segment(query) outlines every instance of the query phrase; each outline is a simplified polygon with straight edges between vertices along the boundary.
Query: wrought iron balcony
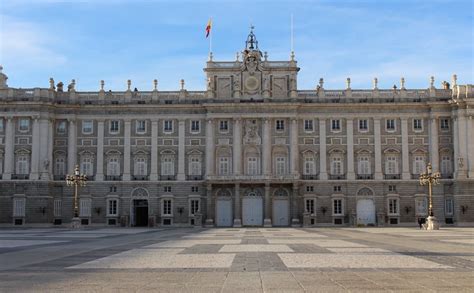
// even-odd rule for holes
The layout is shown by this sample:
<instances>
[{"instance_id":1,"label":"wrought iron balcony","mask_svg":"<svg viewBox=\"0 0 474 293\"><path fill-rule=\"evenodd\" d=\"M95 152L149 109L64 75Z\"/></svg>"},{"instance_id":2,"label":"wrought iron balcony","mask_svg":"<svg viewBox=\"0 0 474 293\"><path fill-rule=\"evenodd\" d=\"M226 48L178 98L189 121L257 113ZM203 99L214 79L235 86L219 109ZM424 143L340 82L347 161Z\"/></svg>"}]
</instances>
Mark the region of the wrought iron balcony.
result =
<instances>
[{"instance_id":1,"label":"wrought iron balcony","mask_svg":"<svg viewBox=\"0 0 474 293\"><path fill-rule=\"evenodd\" d=\"M203 180L203 176L201 175L187 175L186 178L186 180L192 180L196 181Z\"/></svg>"},{"instance_id":2,"label":"wrought iron balcony","mask_svg":"<svg viewBox=\"0 0 474 293\"><path fill-rule=\"evenodd\" d=\"M12 180L28 180L29 178L29 174L12 174L11 177Z\"/></svg>"},{"instance_id":3,"label":"wrought iron balcony","mask_svg":"<svg viewBox=\"0 0 474 293\"><path fill-rule=\"evenodd\" d=\"M369 180L374 179L374 175L372 174L358 174L357 177L358 180Z\"/></svg>"},{"instance_id":4,"label":"wrought iron balcony","mask_svg":"<svg viewBox=\"0 0 474 293\"><path fill-rule=\"evenodd\" d=\"M120 175L106 175L105 177L105 181L120 181L122 180L122 176Z\"/></svg>"},{"instance_id":5,"label":"wrought iron balcony","mask_svg":"<svg viewBox=\"0 0 474 293\"><path fill-rule=\"evenodd\" d=\"M159 178L159 180L164 181L172 181L176 180L176 175L160 175Z\"/></svg>"},{"instance_id":6,"label":"wrought iron balcony","mask_svg":"<svg viewBox=\"0 0 474 293\"><path fill-rule=\"evenodd\" d=\"M133 175L132 178L133 181L145 181L149 180L149 176L147 175Z\"/></svg>"},{"instance_id":7,"label":"wrought iron balcony","mask_svg":"<svg viewBox=\"0 0 474 293\"><path fill-rule=\"evenodd\" d=\"M329 180L344 180L346 179L346 175L345 174L335 175L330 174L328 177L329 177Z\"/></svg>"},{"instance_id":8,"label":"wrought iron balcony","mask_svg":"<svg viewBox=\"0 0 474 293\"><path fill-rule=\"evenodd\" d=\"M395 179L399 179L401 178L400 174L384 174L384 179L392 180Z\"/></svg>"},{"instance_id":9,"label":"wrought iron balcony","mask_svg":"<svg viewBox=\"0 0 474 293\"><path fill-rule=\"evenodd\" d=\"M306 175L301 175L301 179L304 180L318 180L319 178L319 174L304 174Z\"/></svg>"}]
</instances>

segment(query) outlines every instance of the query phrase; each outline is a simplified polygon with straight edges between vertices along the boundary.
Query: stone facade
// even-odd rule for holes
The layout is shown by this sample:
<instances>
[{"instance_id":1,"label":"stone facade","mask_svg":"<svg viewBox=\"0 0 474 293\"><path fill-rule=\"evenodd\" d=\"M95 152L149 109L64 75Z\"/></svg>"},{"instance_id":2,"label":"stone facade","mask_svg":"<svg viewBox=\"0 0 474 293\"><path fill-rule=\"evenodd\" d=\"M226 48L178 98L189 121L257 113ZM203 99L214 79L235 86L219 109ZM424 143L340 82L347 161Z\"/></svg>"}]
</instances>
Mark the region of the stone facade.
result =
<instances>
[{"instance_id":1,"label":"stone facade","mask_svg":"<svg viewBox=\"0 0 474 293\"><path fill-rule=\"evenodd\" d=\"M152 91L133 90L129 80L126 91L106 91L102 80L99 92L77 92L74 80L65 88L51 78L49 88L20 89L8 87L6 74L0 73L0 223L4 225L57 225L69 223L73 215L73 188L66 185L65 175L72 173L76 163L89 179L87 186L80 188L80 217L85 225L155 226L259 226L416 225L418 218L427 216L427 188L419 185L418 176L430 161L434 170L443 173L441 183L433 188L434 213L444 225L461 225L474 223L474 91L472 85L458 85L454 75L451 85L444 82L441 88L435 88L433 78L428 89L405 89L403 77L399 88L379 89L375 78L373 90L351 89L349 78L344 90L326 90L322 78L315 90L297 90L298 67L293 53L289 61L269 61L267 54L259 51L255 36L251 33L240 56L229 62L214 61L211 54L206 66L207 90L201 92L187 91L183 80L180 91L161 92L155 79Z\"/></svg>"}]
</instances>

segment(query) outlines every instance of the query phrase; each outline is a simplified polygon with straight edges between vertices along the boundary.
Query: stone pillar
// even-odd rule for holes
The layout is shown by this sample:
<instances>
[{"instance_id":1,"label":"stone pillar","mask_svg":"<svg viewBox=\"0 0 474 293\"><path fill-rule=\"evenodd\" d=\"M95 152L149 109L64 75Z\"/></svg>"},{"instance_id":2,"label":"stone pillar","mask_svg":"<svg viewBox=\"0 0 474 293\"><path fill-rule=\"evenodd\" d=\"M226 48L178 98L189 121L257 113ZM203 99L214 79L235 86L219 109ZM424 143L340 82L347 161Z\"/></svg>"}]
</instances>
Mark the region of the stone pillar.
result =
<instances>
[{"instance_id":1,"label":"stone pillar","mask_svg":"<svg viewBox=\"0 0 474 293\"><path fill-rule=\"evenodd\" d=\"M235 204L234 211L234 218L233 227L242 227L241 218L241 208L240 189L240 185L241 184L237 183L235 185L235 191L234 206Z\"/></svg>"},{"instance_id":2,"label":"stone pillar","mask_svg":"<svg viewBox=\"0 0 474 293\"><path fill-rule=\"evenodd\" d=\"M297 205L299 191L297 183L295 183L292 188L292 192L290 202L290 206L291 226L294 227L300 227L300 222L298 216L298 203Z\"/></svg>"},{"instance_id":3,"label":"stone pillar","mask_svg":"<svg viewBox=\"0 0 474 293\"><path fill-rule=\"evenodd\" d=\"M298 121L295 117L291 119L290 140L290 165L291 167L290 172L293 176L297 176L299 174L298 169L298 157L299 159L298 152Z\"/></svg>"},{"instance_id":4,"label":"stone pillar","mask_svg":"<svg viewBox=\"0 0 474 293\"><path fill-rule=\"evenodd\" d=\"M15 134L14 130L15 128L15 123L13 119L14 118L8 117L6 121L5 136L5 154L4 173L2 178L5 179L10 180L11 176L14 171L14 144Z\"/></svg>"},{"instance_id":5,"label":"stone pillar","mask_svg":"<svg viewBox=\"0 0 474 293\"><path fill-rule=\"evenodd\" d=\"M39 143L40 141L39 150L39 158L40 180L49 180L48 167L50 163L48 162L49 156L48 151L50 131L49 123L50 123L49 119L40 119L39 123L40 125L40 136Z\"/></svg>"},{"instance_id":6,"label":"stone pillar","mask_svg":"<svg viewBox=\"0 0 474 293\"><path fill-rule=\"evenodd\" d=\"M95 181L103 181L104 175L103 168L104 164L103 155L104 132L104 123L103 119L98 121L97 134L97 153L96 170Z\"/></svg>"},{"instance_id":7,"label":"stone pillar","mask_svg":"<svg viewBox=\"0 0 474 293\"><path fill-rule=\"evenodd\" d=\"M402 118L401 120L401 124L402 146L402 179L405 180L411 179L409 164L409 156L408 135L408 123L406 118Z\"/></svg>"},{"instance_id":8,"label":"stone pillar","mask_svg":"<svg viewBox=\"0 0 474 293\"><path fill-rule=\"evenodd\" d=\"M49 124L48 149L48 177L50 181L53 177L53 160L54 140L54 128L55 122L52 118L51 120L50 118L48 126Z\"/></svg>"},{"instance_id":9,"label":"stone pillar","mask_svg":"<svg viewBox=\"0 0 474 293\"><path fill-rule=\"evenodd\" d=\"M429 138L429 144L430 150L429 148L430 156L430 161L432 165L432 169L434 173L439 171L439 148L438 129L437 118L434 117L430 119Z\"/></svg>"},{"instance_id":10,"label":"stone pillar","mask_svg":"<svg viewBox=\"0 0 474 293\"><path fill-rule=\"evenodd\" d=\"M40 134L39 121L37 117L33 117L32 138L32 147L31 166L30 179L33 180L38 180L39 178L39 164L40 138Z\"/></svg>"},{"instance_id":11,"label":"stone pillar","mask_svg":"<svg viewBox=\"0 0 474 293\"><path fill-rule=\"evenodd\" d=\"M320 154L320 180L326 180L328 179L327 170L327 161L326 140L326 120L324 119L320 119L319 122L319 134Z\"/></svg>"},{"instance_id":12,"label":"stone pillar","mask_svg":"<svg viewBox=\"0 0 474 293\"><path fill-rule=\"evenodd\" d=\"M157 145L158 131L158 121L156 120L152 120L151 123L151 160L150 181L154 181L158 180L158 149Z\"/></svg>"},{"instance_id":13,"label":"stone pillar","mask_svg":"<svg viewBox=\"0 0 474 293\"><path fill-rule=\"evenodd\" d=\"M467 152L467 142L468 136L466 131L467 129L467 120L464 114L464 110L458 109L456 114L457 118L455 121L455 129L457 129L457 145L453 146L458 149L457 155L455 158L456 171L455 178L459 179L463 179L467 177L467 167L468 163Z\"/></svg>"},{"instance_id":14,"label":"stone pillar","mask_svg":"<svg viewBox=\"0 0 474 293\"><path fill-rule=\"evenodd\" d=\"M350 180L355 180L354 163L354 149L353 128L353 120L351 119L347 119L347 179Z\"/></svg>"},{"instance_id":15,"label":"stone pillar","mask_svg":"<svg viewBox=\"0 0 474 293\"><path fill-rule=\"evenodd\" d=\"M265 206L264 213L264 227L272 227L271 211L271 207L270 188L270 184L268 183L266 183L264 189L265 190L264 197L264 202Z\"/></svg>"},{"instance_id":16,"label":"stone pillar","mask_svg":"<svg viewBox=\"0 0 474 293\"><path fill-rule=\"evenodd\" d=\"M183 181L186 179L185 174L185 120L179 120L178 125L178 167L177 180L179 181Z\"/></svg>"},{"instance_id":17,"label":"stone pillar","mask_svg":"<svg viewBox=\"0 0 474 293\"><path fill-rule=\"evenodd\" d=\"M214 123L213 119L209 119L207 120L206 133L206 176L210 176L214 175L214 166L215 168L214 159L215 154L214 152L215 148L214 133Z\"/></svg>"},{"instance_id":18,"label":"stone pillar","mask_svg":"<svg viewBox=\"0 0 474 293\"><path fill-rule=\"evenodd\" d=\"M212 194L212 184L208 184L207 186L206 203L206 217L205 226L208 227L213 227L214 225L214 211L212 201L213 201Z\"/></svg>"},{"instance_id":19,"label":"stone pillar","mask_svg":"<svg viewBox=\"0 0 474 293\"><path fill-rule=\"evenodd\" d=\"M374 166L375 170L374 177L375 180L382 180L383 178L382 168L383 162L382 164L381 149L381 126L380 119L374 119L374 152L375 162Z\"/></svg>"},{"instance_id":20,"label":"stone pillar","mask_svg":"<svg viewBox=\"0 0 474 293\"><path fill-rule=\"evenodd\" d=\"M468 148L467 152L468 156L468 177L470 178L474 178L474 121L473 116L469 116L467 120L467 133L469 134L467 138L468 142L467 146Z\"/></svg>"},{"instance_id":21,"label":"stone pillar","mask_svg":"<svg viewBox=\"0 0 474 293\"><path fill-rule=\"evenodd\" d=\"M68 120L69 125L68 132L68 152L67 156L68 161L67 166L67 173L70 174L74 174L75 164L76 166L77 154L77 149L76 128L76 124L74 120Z\"/></svg>"},{"instance_id":22,"label":"stone pillar","mask_svg":"<svg viewBox=\"0 0 474 293\"><path fill-rule=\"evenodd\" d=\"M239 118L234 118L233 123L234 121L233 130L234 128L233 139L233 170L234 176L236 176L240 175L245 172L242 172L242 130L241 119Z\"/></svg>"},{"instance_id":23,"label":"stone pillar","mask_svg":"<svg viewBox=\"0 0 474 293\"><path fill-rule=\"evenodd\" d=\"M263 136L262 148L263 168L263 174L266 176L271 176L272 172L272 166L271 145L272 147L271 138L271 120L269 119L264 119L263 122L262 136Z\"/></svg>"},{"instance_id":24,"label":"stone pillar","mask_svg":"<svg viewBox=\"0 0 474 293\"><path fill-rule=\"evenodd\" d=\"M131 180L130 168L131 158L131 144L130 146L131 140L131 121L129 120L125 120L124 123L124 154L123 156L124 160L123 164L124 168L123 173L123 181L127 181Z\"/></svg>"}]
</instances>

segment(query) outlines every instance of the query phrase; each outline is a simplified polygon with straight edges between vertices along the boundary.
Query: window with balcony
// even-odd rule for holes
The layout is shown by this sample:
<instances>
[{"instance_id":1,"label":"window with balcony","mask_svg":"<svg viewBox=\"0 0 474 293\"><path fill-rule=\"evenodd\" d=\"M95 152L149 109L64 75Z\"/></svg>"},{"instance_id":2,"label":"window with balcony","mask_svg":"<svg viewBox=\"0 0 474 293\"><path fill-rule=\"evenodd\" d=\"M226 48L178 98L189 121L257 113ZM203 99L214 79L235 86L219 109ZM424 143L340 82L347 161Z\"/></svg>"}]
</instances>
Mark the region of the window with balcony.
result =
<instances>
[{"instance_id":1,"label":"window with balcony","mask_svg":"<svg viewBox=\"0 0 474 293\"><path fill-rule=\"evenodd\" d=\"M387 157L386 155L385 170L385 174L396 175L394 174L399 174L398 167L398 160L397 156L393 155L388 155Z\"/></svg>"},{"instance_id":2,"label":"window with balcony","mask_svg":"<svg viewBox=\"0 0 474 293\"><path fill-rule=\"evenodd\" d=\"M111 157L108 159L107 166L107 175L110 176L120 176L120 164L119 157Z\"/></svg>"},{"instance_id":3,"label":"window with balcony","mask_svg":"<svg viewBox=\"0 0 474 293\"><path fill-rule=\"evenodd\" d=\"M316 167L315 160L314 156L305 156L304 158L304 162L303 175L315 175L316 173Z\"/></svg>"},{"instance_id":4,"label":"window with balcony","mask_svg":"<svg viewBox=\"0 0 474 293\"><path fill-rule=\"evenodd\" d=\"M229 175L230 173L230 158L228 157L219 157L218 166L219 164L218 172L219 170L219 175Z\"/></svg>"},{"instance_id":5,"label":"window with balcony","mask_svg":"<svg viewBox=\"0 0 474 293\"><path fill-rule=\"evenodd\" d=\"M339 157L332 157L331 160L331 165L330 172L331 170L331 175L343 175L343 167L342 158L338 156Z\"/></svg>"},{"instance_id":6,"label":"window with balcony","mask_svg":"<svg viewBox=\"0 0 474 293\"><path fill-rule=\"evenodd\" d=\"M193 175L200 176L202 167L201 166L201 160L200 156L190 156L189 161L189 175Z\"/></svg>"},{"instance_id":7,"label":"window with balcony","mask_svg":"<svg viewBox=\"0 0 474 293\"><path fill-rule=\"evenodd\" d=\"M286 158L284 157L277 157L276 160L276 175L285 175L286 173Z\"/></svg>"},{"instance_id":8,"label":"window with balcony","mask_svg":"<svg viewBox=\"0 0 474 293\"><path fill-rule=\"evenodd\" d=\"M256 157L248 157L247 160L247 175L257 175L259 170L258 169L258 158Z\"/></svg>"},{"instance_id":9,"label":"window with balcony","mask_svg":"<svg viewBox=\"0 0 474 293\"><path fill-rule=\"evenodd\" d=\"M413 170L413 174L418 175L424 172L425 172L426 167L425 163L425 159L424 156L417 155L415 156L414 157Z\"/></svg>"},{"instance_id":10,"label":"window with balcony","mask_svg":"<svg viewBox=\"0 0 474 293\"><path fill-rule=\"evenodd\" d=\"M54 171L54 175L59 176L65 175L66 173L66 158L63 156L59 156L55 158Z\"/></svg>"},{"instance_id":11,"label":"window with balcony","mask_svg":"<svg viewBox=\"0 0 474 293\"><path fill-rule=\"evenodd\" d=\"M17 156L16 169L16 174L22 175L26 175L29 174L29 155L25 154L21 154Z\"/></svg>"},{"instance_id":12,"label":"window with balcony","mask_svg":"<svg viewBox=\"0 0 474 293\"><path fill-rule=\"evenodd\" d=\"M87 176L92 176L93 174L93 159L90 155L86 155L81 157L80 170L81 173L86 175Z\"/></svg>"},{"instance_id":13,"label":"window with balcony","mask_svg":"<svg viewBox=\"0 0 474 293\"><path fill-rule=\"evenodd\" d=\"M448 155L442 155L441 160L441 175L443 175L443 177L448 177L452 175L452 161L450 156Z\"/></svg>"},{"instance_id":14,"label":"window with balcony","mask_svg":"<svg viewBox=\"0 0 474 293\"><path fill-rule=\"evenodd\" d=\"M147 162L146 157L140 156L135 158L134 167L134 175L137 176L146 176L147 174Z\"/></svg>"},{"instance_id":15,"label":"window with balcony","mask_svg":"<svg viewBox=\"0 0 474 293\"><path fill-rule=\"evenodd\" d=\"M175 171L174 170L174 157L172 156L167 155L162 157L161 171L162 175L174 175Z\"/></svg>"},{"instance_id":16,"label":"window with balcony","mask_svg":"<svg viewBox=\"0 0 474 293\"><path fill-rule=\"evenodd\" d=\"M360 156L358 162L358 174L361 175L370 175L371 173L370 159L369 156Z\"/></svg>"}]
</instances>

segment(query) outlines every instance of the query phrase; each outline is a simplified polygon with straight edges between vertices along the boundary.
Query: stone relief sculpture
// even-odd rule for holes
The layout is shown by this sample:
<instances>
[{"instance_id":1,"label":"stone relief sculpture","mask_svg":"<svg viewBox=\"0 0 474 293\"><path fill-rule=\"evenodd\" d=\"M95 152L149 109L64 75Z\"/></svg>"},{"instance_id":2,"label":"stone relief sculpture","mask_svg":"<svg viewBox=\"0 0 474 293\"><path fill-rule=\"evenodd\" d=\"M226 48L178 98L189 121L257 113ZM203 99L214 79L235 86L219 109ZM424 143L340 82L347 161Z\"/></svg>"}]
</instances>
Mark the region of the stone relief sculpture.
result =
<instances>
[{"instance_id":1,"label":"stone relief sculpture","mask_svg":"<svg viewBox=\"0 0 474 293\"><path fill-rule=\"evenodd\" d=\"M257 124L253 123L253 121L247 120L245 126L245 133L243 141L244 141L244 144L249 144L260 145L261 143L261 138L258 133L258 128Z\"/></svg>"}]
</instances>

